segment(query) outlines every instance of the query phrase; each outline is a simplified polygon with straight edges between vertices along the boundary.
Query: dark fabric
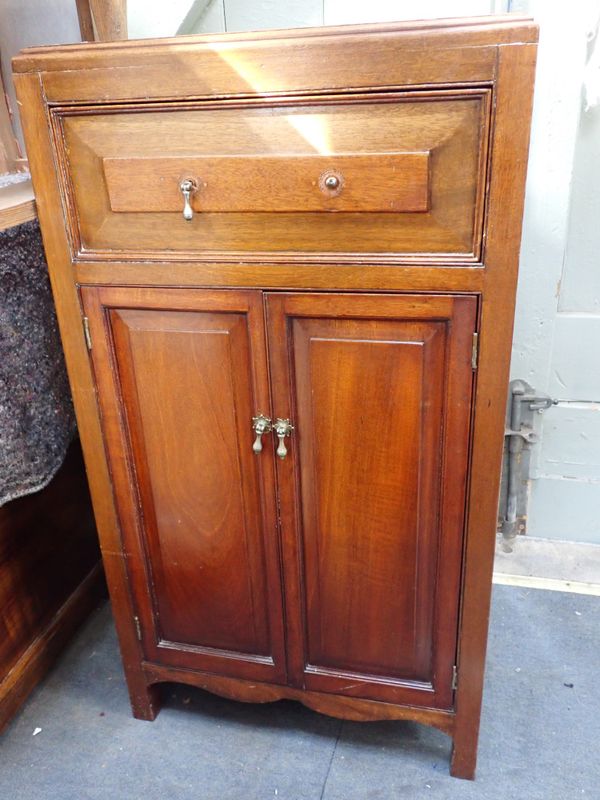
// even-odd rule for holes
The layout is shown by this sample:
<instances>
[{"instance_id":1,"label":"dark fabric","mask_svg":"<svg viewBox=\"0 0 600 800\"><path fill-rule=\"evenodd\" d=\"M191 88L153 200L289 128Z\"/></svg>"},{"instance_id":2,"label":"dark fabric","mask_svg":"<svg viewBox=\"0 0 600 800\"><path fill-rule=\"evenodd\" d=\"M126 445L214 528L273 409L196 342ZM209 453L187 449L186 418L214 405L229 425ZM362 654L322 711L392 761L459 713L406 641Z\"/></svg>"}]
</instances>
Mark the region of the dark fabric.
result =
<instances>
[{"instance_id":1,"label":"dark fabric","mask_svg":"<svg viewBox=\"0 0 600 800\"><path fill-rule=\"evenodd\" d=\"M75 431L75 422L38 223L33 221L0 232L0 505L12 499L41 489L50 481L62 463L68 446Z\"/></svg>"}]
</instances>

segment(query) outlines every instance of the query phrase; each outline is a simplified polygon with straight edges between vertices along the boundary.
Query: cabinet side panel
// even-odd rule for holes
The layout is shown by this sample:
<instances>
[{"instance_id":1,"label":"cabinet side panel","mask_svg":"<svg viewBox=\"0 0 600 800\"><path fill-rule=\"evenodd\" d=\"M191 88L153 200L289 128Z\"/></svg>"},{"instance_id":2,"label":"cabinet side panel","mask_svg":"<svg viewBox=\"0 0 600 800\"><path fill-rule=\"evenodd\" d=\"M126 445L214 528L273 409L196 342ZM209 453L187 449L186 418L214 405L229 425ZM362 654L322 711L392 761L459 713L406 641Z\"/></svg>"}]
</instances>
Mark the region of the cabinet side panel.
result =
<instances>
[{"instance_id":1,"label":"cabinet side panel","mask_svg":"<svg viewBox=\"0 0 600 800\"><path fill-rule=\"evenodd\" d=\"M480 351L474 414L473 446L471 460L467 531L458 661L458 687L456 695L457 724L454 739L452 774L467 778L474 775L483 685L502 453L515 295L518 266L536 54L536 44L499 48L495 112L492 140L492 166L488 202L488 232L484 256L486 267L480 322Z\"/></svg>"},{"instance_id":2,"label":"cabinet side panel","mask_svg":"<svg viewBox=\"0 0 600 800\"><path fill-rule=\"evenodd\" d=\"M140 665L142 656L133 621L134 612L123 559L120 554L121 538L116 516L110 477L103 444L93 379L81 321L81 311L62 209L62 201L55 167L53 146L46 113L45 98L38 74L14 75L41 229L51 284L83 451L92 502L103 555L103 559L132 706L136 713L151 718L156 711L156 696L148 693Z\"/></svg>"}]
</instances>

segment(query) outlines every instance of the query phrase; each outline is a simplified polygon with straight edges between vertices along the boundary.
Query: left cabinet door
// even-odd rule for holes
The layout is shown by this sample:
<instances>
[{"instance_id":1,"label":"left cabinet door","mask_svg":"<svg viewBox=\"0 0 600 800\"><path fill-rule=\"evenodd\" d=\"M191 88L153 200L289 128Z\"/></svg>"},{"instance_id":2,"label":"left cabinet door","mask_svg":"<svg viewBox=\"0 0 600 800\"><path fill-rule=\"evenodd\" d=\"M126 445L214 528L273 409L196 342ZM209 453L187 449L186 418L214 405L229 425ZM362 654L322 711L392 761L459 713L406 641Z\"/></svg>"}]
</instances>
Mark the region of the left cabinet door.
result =
<instances>
[{"instance_id":1,"label":"left cabinet door","mask_svg":"<svg viewBox=\"0 0 600 800\"><path fill-rule=\"evenodd\" d=\"M146 658L152 662L253 680L285 681L282 598L272 448L269 441L259 454L253 453L252 417L260 413L270 417L268 379L261 292L255 291L204 290L115 287L83 287L80 292L92 339L91 350L104 436L121 528L122 541Z\"/></svg>"}]
</instances>

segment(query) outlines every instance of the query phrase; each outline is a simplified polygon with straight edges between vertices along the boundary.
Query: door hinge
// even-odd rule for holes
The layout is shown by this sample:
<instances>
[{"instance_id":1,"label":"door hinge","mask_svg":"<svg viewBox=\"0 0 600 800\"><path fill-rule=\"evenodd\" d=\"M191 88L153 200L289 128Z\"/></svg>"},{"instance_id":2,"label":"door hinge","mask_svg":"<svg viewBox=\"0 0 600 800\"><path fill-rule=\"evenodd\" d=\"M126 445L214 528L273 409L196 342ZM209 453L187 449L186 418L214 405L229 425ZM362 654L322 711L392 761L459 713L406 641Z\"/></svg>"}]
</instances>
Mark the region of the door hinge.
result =
<instances>
[{"instance_id":1,"label":"door hinge","mask_svg":"<svg viewBox=\"0 0 600 800\"><path fill-rule=\"evenodd\" d=\"M458 682L458 673L457 666L453 664L452 671L452 677L451 688L454 692L457 688Z\"/></svg>"},{"instance_id":2,"label":"door hinge","mask_svg":"<svg viewBox=\"0 0 600 800\"><path fill-rule=\"evenodd\" d=\"M136 634L139 641L142 641L142 633L140 620L138 616L134 616L134 622L136 630Z\"/></svg>"},{"instance_id":3,"label":"door hinge","mask_svg":"<svg viewBox=\"0 0 600 800\"><path fill-rule=\"evenodd\" d=\"M87 316L84 316L82 319L84 333L87 349L91 351L92 347L92 342L90 330L89 325L89 320Z\"/></svg>"},{"instance_id":4,"label":"door hinge","mask_svg":"<svg viewBox=\"0 0 600 800\"><path fill-rule=\"evenodd\" d=\"M476 370L478 366L478 351L479 347L478 340L478 333L474 331L472 338L471 364L473 370Z\"/></svg>"}]
</instances>

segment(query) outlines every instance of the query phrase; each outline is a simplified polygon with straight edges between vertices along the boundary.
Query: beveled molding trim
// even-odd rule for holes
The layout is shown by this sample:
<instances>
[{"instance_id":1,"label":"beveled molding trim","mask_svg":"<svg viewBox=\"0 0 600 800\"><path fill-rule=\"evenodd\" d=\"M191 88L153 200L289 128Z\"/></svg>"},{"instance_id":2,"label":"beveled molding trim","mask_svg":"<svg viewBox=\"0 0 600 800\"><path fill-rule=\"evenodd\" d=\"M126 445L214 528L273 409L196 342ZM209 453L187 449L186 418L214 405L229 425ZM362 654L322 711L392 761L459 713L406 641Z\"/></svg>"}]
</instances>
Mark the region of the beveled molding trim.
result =
<instances>
[{"instance_id":1,"label":"beveled molding trim","mask_svg":"<svg viewBox=\"0 0 600 800\"><path fill-rule=\"evenodd\" d=\"M242 266L247 265L264 264L334 265L359 267L368 266L396 266L462 269L466 268L485 269L486 265L482 259L470 254L435 253L387 254L347 252L336 253L331 251L323 252L281 251L182 251L172 254L162 251L92 251L81 250L74 252L72 260L74 265L108 264L119 265L144 263L150 266L167 262L186 264L200 263L205 264L234 264Z\"/></svg>"},{"instance_id":2,"label":"beveled molding trim","mask_svg":"<svg viewBox=\"0 0 600 800\"><path fill-rule=\"evenodd\" d=\"M459 100L468 97L486 97L494 87L495 77L471 81L462 81L418 84L414 83L365 86L361 85L317 90L310 87L264 93L247 91L224 95L191 94L183 98L173 95L150 100L146 99L112 98L105 100L101 98L82 102L47 102L51 117L65 115L80 116L128 112L135 113L147 111L177 110L187 111L200 109L237 108L271 106L294 106L332 103L372 103L374 98L383 103L401 102L404 97L408 100Z\"/></svg>"},{"instance_id":3,"label":"beveled molding trim","mask_svg":"<svg viewBox=\"0 0 600 800\"><path fill-rule=\"evenodd\" d=\"M40 70L60 70L65 68L65 54L69 55L74 62L83 57L95 62L94 66L117 64L142 47L148 52L148 58L158 59L176 49L187 51L190 47L209 46L217 39L230 45L282 40L298 41L314 39L318 41L333 36L385 36L391 34L405 38L407 42L413 39L420 40L423 36L434 37L439 46L474 46L537 42L537 28L531 15L515 13L464 18L409 20L395 22L269 30L183 36L141 40L126 40L109 42L63 45L59 54L56 48L48 45L26 48L13 62L13 71L18 72L30 72Z\"/></svg>"},{"instance_id":4,"label":"beveled molding trim","mask_svg":"<svg viewBox=\"0 0 600 800\"><path fill-rule=\"evenodd\" d=\"M234 661L251 662L268 666L276 666L273 657L269 655L266 656L239 652L222 648L208 646L198 645L159 638L155 645L157 651L163 650L168 651L186 652L192 654L204 655Z\"/></svg>"}]
</instances>

